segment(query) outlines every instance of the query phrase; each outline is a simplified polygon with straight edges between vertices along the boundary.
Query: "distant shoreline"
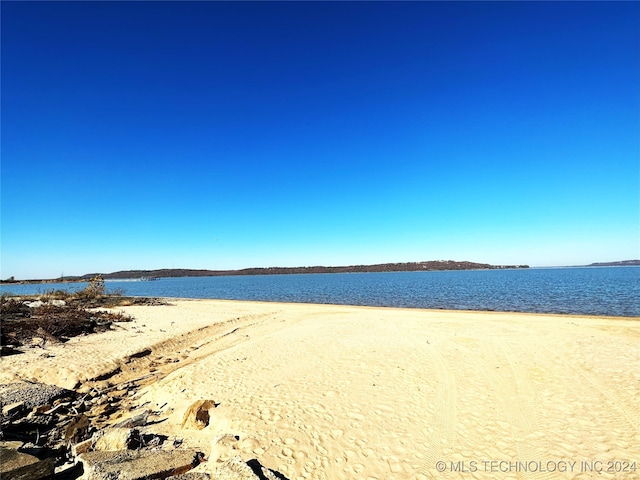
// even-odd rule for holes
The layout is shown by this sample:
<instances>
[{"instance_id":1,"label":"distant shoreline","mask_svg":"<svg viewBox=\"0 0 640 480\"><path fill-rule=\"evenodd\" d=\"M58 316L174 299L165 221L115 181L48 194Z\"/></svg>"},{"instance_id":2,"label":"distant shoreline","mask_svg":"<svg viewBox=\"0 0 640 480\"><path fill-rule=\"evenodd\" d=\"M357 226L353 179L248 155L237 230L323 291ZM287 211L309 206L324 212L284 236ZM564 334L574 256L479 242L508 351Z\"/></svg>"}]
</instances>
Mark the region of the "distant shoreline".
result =
<instances>
[{"instance_id":1,"label":"distant shoreline","mask_svg":"<svg viewBox=\"0 0 640 480\"><path fill-rule=\"evenodd\" d=\"M104 280L134 280L138 279L149 280L164 278L204 277L258 275L316 274L327 273L366 273L389 272L439 271L484 270L529 269L530 265L495 265L465 261L439 260L435 261L375 264L371 265L290 267L268 267L250 268L235 270L177 269L135 270L120 271L109 273L93 273L80 276L72 276L53 279L38 279L16 280L12 278L4 280L0 280L0 284L49 284L85 282L100 274ZM600 262L587 265L582 265L555 267L544 268L574 268L597 267L640 266L640 260L626 260L614 262Z\"/></svg>"},{"instance_id":2,"label":"distant shoreline","mask_svg":"<svg viewBox=\"0 0 640 480\"><path fill-rule=\"evenodd\" d=\"M134 270L119 271L110 273L93 273L80 276L61 277L57 279L39 279L17 280L11 278L7 280L0 280L0 284L36 284L85 282L100 274L104 280L144 279L151 280L161 278L199 277L226 276L257 275L315 274L320 273L348 273L381 272L439 271L454 270L489 270L512 269L528 269L529 265L495 265L465 261L438 260L434 261L391 263L364 265L334 266L278 267L250 268L235 270L178 269Z\"/></svg>"}]
</instances>

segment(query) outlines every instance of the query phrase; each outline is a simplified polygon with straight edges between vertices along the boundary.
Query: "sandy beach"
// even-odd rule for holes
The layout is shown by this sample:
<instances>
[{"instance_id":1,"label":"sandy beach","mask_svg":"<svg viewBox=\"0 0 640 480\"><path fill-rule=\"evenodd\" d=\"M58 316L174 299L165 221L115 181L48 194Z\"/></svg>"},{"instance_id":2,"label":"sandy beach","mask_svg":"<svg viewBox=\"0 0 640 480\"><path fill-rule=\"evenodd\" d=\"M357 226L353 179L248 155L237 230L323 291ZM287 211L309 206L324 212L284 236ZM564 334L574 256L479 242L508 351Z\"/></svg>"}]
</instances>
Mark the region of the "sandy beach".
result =
<instances>
[{"instance_id":1,"label":"sandy beach","mask_svg":"<svg viewBox=\"0 0 640 480\"><path fill-rule=\"evenodd\" d=\"M118 307L135 319L108 332L73 338L66 343L31 349L26 353L2 358L0 384L25 378L70 388L108 388L133 378L147 377L148 383L130 398L131 413L149 407L159 419L153 430L205 451L209 460L197 468L204 470L235 453L245 460L255 458L288 479L421 479L434 478L539 479L640 479L640 319L384 308L203 300L171 300L171 305ZM201 425L184 418L190 407L208 399L208 421ZM224 438L238 438L225 446Z\"/></svg>"}]
</instances>

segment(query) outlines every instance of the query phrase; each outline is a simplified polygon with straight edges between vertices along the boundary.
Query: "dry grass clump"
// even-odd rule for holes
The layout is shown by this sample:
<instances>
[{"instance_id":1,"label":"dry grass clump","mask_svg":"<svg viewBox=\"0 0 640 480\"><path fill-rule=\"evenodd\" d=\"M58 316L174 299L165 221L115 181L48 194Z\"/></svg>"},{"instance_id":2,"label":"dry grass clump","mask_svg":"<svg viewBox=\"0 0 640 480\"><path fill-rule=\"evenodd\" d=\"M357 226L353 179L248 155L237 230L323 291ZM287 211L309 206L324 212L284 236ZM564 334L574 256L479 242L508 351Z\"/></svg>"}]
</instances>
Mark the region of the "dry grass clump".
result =
<instances>
[{"instance_id":1,"label":"dry grass clump","mask_svg":"<svg viewBox=\"0 0 640 480\"><path fill-rule=\"evenodd\" d=\"M32 308L12 299L5 300L3 297L1 304L2 318L2 328L0 336L0 344L19 346L30 345L34 343L33 338L41 339L42 343L49 341L64 342L75 336L105 331L110 329L113 323L131 321L132 318L121 313L102 311L93 311L77 305L60 305L46 304Z\"/></svg>"},{"instance_id":2,"label":"dry grass clump","mask_svg":"<svg viewBox=\"0 0 640 480\"><path fill-rule=\"evenodd\" d=\"M38 298L16 298L5 296L0 297L0 346L25 346L39 343L42 347L47 341L64 342L75 336L109 330L113 323L131 321L132 317L119 313L96 310L90 307L100 306L100 299L109 297L105 294L104 281L97 275L85 289L74 294L61 290L50 292Z\"/></svg>"},{"instance_id":3,"label":"dry grass clump","mask_svg":"<svg viewBox=\"0 0 640 480\"><path fill-rule=\"evenodd\" d=\"M114 323L131 321L132 317L119 313L99 309L129 305L167 305L163 299L126 297L123 292L107 293L102 275L96 275L84 289L73 293L65 290L52 290L41 295L25 297L16 297L5 294L0 297L0 343L2 347L11 346L45 345L47 341L64 342L75 336L100 332L109 330Z\"/></svg>"}]
</instances>

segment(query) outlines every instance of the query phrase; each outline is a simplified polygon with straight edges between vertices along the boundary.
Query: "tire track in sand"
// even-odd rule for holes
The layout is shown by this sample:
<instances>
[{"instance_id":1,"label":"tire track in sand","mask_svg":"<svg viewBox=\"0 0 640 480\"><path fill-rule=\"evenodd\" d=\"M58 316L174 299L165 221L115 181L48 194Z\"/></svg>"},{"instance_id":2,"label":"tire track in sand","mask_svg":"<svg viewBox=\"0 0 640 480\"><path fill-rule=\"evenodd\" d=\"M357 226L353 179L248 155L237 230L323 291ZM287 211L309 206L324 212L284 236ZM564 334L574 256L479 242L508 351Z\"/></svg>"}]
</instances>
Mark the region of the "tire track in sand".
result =
<instances>
[{"instance_id":1,"label":"tire track in sand","mask_svg":"<svg viewBox=\"0 0 640 480\"><path fill-rule=\"evenodd\" d=\"M627 405L620 405L617 399L612 396L609 392L608 389L592 376L589 376L582 370L570 365L571 369L579 375L585 380L604 397L605 397L609 406L613 409L617 411L620 416L624 417L631 427L637 428L638 423L637 410L637 405L633 405L629 409ZM630 414L629 410L633 410Z\"/></svg>"},{"instance_id":2,"label":"tire track in sand","mask_svg":"<svg viewBox=\"0 0 640 480\"><path fill-rule=\"evenodd\" d=\"M274 312L243 316L199 328L153 345L145 351L145 355L133 356L122 359L112 373L84 382L84 388L95 388L99 390L131 381L139 377L142 372L148 374L148 380L140 386L157 382L178 370L199 361L205 357L209 356L232 347L242 342L245 338L237 333L242 329L261 323L265 318L273 316Z\"/></svg>"},{"instance_id":3,"label":"tire track in sand","mask_svg":"<svg viewBox=\"0 0 640 480\"><path fill-rule=\"evenodd\" d=\"M544 460L549 452L540 452L527 441L528 436L535 433L537 423L534 405L535 395L527 374L515 359L509 346L501 344L497 347L491 342L482 342L480 347L470 348L462 342L446 342L446 351L455 351L457 357L461 357L470 370L465 372L467 382L471 382L456 407L456 384L443 356L432 350L439 385L437 399L438 405L432 423L433 430L426 443L427 449L420 473L431 478L445 478L447 474L437 472L435 468L436 461L464 460L460 452L478 452L475 445L463 445L466 437L456 444L456 418L463 414L462 423L471 422L481 425L496 439L496 447L502 457L493 460L507 459L506 454L513 460ZM532 478L544 480L553 480L552 472L519 472L522 479ZM494 402L498 410L489 416L485 408ZM477 409L478 402L485 405Z\"/></svg>"},{"instance_id":4,"label":"tire track in sand","mask_svg":"<svg viewBox=\"0 0 640 480\"><path fill-rule=\"evenodd\" d=\"M432 373L437 377L437 390L435 408L432 418L430 433L425 443L426 449L424 458L419 473L428 477L436 478L440 476L436 471L435 464L448 456L454 440L456 416L456 386L455 377L448 366L446 361L435 347L426 349L434 366Z\"/></svg>"},{"instance_id":5,"label":"tire track in sand","mask_svg":"<svg viewBox=\"0 0 640 480\"><path fill-rule=\"evenodd\" d=\"M637 404L611 393L611 388L603 384L600 377L581 366L580 357L576 357L576 363L558 354L558 350L546 344L538 343L536 352L530 352L537 361L523 363L524 371L510 357L512 353L506 350L507 359L514 367L516 378L528 378L528 370L532 365L543 374L536 379L541 389L532 389L536 396L526 395L530 399L535 399L536 420L541 422L533 436L538 451L524 451L532 460L545 460L560 458L577 461L587 458L598 457L603 459L634 458L633 445L637 443L638 434L637 419ZM545 474L550 478L594 478L587 473L577 474L555 472ZM628 429L610 428L612 424L617 425L628 423ZM623 478L617 475L610 476L600 471L602 478ZM550 395L548 386L563 386L552 390ZM588 351L576 350L581 355L588 355ZM537 472L535 479L543 477L543 472ZM624 478L639 478L625 474ZM534 382L527 382L529 386Z\"/></svg>"},{"instance_id":6,"label":"tire track in sand","mask_svg":"<svg viewBox=\"0 0 640 480\"><path fill-rule=\"evenodd\" d=\"M502 358L490 344L484 344L485 356L489 361L480 370L486 374L486 378L496 386L498 392L509 392L509 394L500 396L502 411L508 422L517 429L513 440L518 457L510 460L531 462L536 461L543 462L549 458L550 452L537 449L532 442L528 441L529 437L536 432L536 410L533 400L535 396L527 373L515 359L510 347L504 343L496 343ZM557 472L541 471L520 472L519 478L532 479L552 480L557 477ZM491 368L490 364L508 366L508 371L499 375L496 373L496 368Z\"/></svg>"}]
</instances>

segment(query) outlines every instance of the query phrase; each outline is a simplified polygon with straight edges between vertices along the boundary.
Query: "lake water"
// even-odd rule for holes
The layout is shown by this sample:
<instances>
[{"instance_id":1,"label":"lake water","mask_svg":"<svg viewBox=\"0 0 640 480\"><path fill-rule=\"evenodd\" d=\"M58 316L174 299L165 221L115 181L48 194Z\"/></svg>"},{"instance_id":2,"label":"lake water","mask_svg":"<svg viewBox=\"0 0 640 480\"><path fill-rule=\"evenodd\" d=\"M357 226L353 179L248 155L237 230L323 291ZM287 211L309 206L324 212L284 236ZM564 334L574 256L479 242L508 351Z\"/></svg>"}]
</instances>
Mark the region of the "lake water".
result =
<instances>
[{"instance_id":1,"label":"lake water","mask_svg":"<svg viewBox=\"0 0 640 480\"><path fill-rule=\"evenodd\" d=\"M449 271L325 274L277 275L165 278L154 281L106 281L107 291L123 290L126 295L183 298L200 298L315 303L443 309L480 310L625 316L640 316L640 267L592 267L588 268L562 268L505 270ZM28 294L41 293L54 289L77 290L85 287L87 283L0 285L0 293Z\"/></svg>"}]
</instances>

